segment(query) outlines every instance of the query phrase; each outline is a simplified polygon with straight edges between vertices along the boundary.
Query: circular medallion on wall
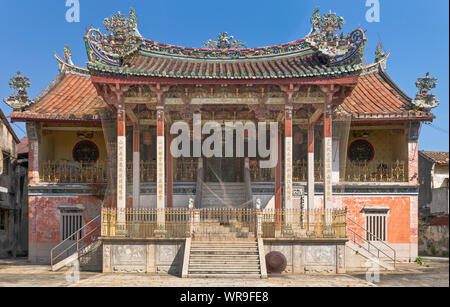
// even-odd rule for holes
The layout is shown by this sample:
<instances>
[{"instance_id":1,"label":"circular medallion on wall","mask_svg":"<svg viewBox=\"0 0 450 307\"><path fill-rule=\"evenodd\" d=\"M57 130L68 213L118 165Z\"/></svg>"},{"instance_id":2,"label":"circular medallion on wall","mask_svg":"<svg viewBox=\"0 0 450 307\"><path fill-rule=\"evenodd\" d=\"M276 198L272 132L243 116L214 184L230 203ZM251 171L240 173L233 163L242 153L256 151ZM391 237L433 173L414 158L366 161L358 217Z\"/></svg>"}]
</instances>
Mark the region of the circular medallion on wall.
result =
<instances>
[{"instance_id":1,"label":"circular medallion on wall","mask_svg":"<svg viewBox=\"0 0 450 307\"><path fill-rule=\"evenodd\" d=\"M350 161L357 162L364 162L364 161L368 162L373 160L375 152L373 147L368 141L364 140L356 140L349 146L348 155Z\"/></svg>"},{"instance_id":2,"label":"circular medallion on wall","mask_svg":"<svg viewBox=\"0 0 450 307\"><path fill-rule=\"evenodd\" d=\"M281 273L286 269L287 265L287 260L285 256L280 252L271 252L270 253L266 255L266 261L267 271L270 273L280 274Z\"/></svg>"},{"instance_id":3,"label":"circular medallion on wall","mask_svg":"<svg viewBox=\"0 0 450 307\"><path fill-rule=\"evenodd\" d=\"M88 163L95 162L99 159L99 150L96 144L90 141L86 140L85 140L78 143L74 146L72 154L73 154L73 159L78 162L84 163Z\"/></svg>"}]
</instances>

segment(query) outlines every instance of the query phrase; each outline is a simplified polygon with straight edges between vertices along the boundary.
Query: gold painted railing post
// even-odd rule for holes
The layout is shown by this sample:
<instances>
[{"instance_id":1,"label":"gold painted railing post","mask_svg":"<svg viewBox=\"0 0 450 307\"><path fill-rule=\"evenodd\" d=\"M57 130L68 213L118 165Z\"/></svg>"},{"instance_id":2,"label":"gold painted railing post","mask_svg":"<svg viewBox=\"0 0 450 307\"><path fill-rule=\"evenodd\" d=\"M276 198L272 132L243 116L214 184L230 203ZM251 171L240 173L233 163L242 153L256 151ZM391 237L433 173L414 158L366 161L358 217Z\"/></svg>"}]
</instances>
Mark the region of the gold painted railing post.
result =
<instances>
[{"instance_id":1,"label":"gold painted railing post","mask_svg":"<svg viewBox=\"0 0 450 307\"><path fill-rule=\"evenodd\" d=\"M263 216L262 211L263 210L257 209L256 217L257 221L257 230L256 232L257 238L262 238L263 234L262 223Z\"/></svg>"}]
</instances>

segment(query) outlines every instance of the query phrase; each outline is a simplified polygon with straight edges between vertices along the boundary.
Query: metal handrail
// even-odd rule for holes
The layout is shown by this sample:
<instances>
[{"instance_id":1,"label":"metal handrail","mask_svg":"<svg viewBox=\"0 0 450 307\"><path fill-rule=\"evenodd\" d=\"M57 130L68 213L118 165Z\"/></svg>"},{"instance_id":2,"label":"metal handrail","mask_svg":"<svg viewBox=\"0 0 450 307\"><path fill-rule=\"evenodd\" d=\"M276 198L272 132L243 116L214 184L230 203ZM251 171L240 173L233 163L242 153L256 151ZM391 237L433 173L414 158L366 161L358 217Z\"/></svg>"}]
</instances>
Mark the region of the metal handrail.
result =
<instances>
[{"instance_id":1,"label":"metal handrail","mask_svg":"<svg viewBox=\"0 0 450 307\"><path fill-rule=\"evenodd\" d=\"M69 236L53 248L51 250L51 265L52 267L55 263L55 259L57 259L65 253L76 245L76 251L78 252L80 249L80 242L82 242L89 236L101 228L101 225L98 226L94 228L82 237L83 230L98 220L101 220L101 214L93 219L88 223L78 230ZM76 241L68 247L66 248L60 253L55 256L54 254L57 249L61 246L70 241L74 236L76 237Z\"/></svg>"},{"instance_id":2,"label":"metal handrail","mask_svg":"<svg viewBox=\"0 0 450 307\"><path fill-rule=\"evenodd\" d=\"M393 261L395 268L396 262L396 250L387 244L380 238L369 231L347 216L347 220L351 222L357 226L372 237L376 239L380 243L385 246L393 252L393 257L387 254L382 250L363 237L347 226L347 229L351 231L353 233L353 237L352 241L359 246L364 248L364 246L363 246L356 241L355 236L357 236L363 241L368 244L369 247L365 249L369 252L369 253L380 258L380 252L388 258ZM378 251L378 255L373 254L370 250L370 246L372 246Z\"/></svg>"}]
</instances>

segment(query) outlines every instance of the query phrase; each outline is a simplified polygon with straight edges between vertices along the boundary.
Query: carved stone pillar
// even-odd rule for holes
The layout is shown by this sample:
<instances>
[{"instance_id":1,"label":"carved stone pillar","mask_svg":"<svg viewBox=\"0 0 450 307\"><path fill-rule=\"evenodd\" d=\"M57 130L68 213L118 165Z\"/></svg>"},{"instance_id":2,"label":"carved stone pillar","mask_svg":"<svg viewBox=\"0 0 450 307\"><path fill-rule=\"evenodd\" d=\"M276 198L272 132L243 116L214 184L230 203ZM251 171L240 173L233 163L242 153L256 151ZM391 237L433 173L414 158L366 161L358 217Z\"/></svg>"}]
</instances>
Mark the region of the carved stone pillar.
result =
<instances>
[{"instance_id":1,"label":"carved stone pillar","mask_svg":"<svg viewBox=\"0 0 450 307\"><path fill-rule=\"evenodd\" d=\"M282 134L281 129L278 129L278 138L277 145L278 155L278 159L276 168L275 183L275 225L276 237L278 232L278 234L280 234L281 228L281 213L282 205L281 182L281 178L282 174L281 167L282 169L281 162L281 139L282 137L281 132Z\"/></svg>"},{"instance_id":2,"label":"carved stone pillar","mask_svg":"<svg viewBox=\"0 0 450 307\"><path fill-rule=\"evenodd\" d=\"M324 141L323 139L324 147L324 205L324 209L330 209L332 205L332 129L331 106L329 103L326 103L324 107Z\"/></svg>"},{"instance_id":3,"label":"carved stone pillar","mask_svg":"<svg viewBox=\"0 0 450 307\"><path fill-rule=\"evenodd\" d=\"M167 168L167 208L173 208L173 158L170 149L171 144L172 140L172 136L170 133L170 127L168 127L167 139L166 146L167 154L166 152L167 164L166 162Z\"/></svg>"},{"instance_id":4,"label":"carved stone pillar","mask_svg":"<svg viewBox=\"0 0 450 307\"><path fill-rule=\"evenodd\" d=\"M321 87L321 91L325 94L325 100L323 112L323 122L324 134L323 138L324 154L324 170L324 209L327 210L332 208L332 187L333 183L332 176L332 142L333 144L332 135L332 107L333 97L335 93L337 93L340 88L334 85L330 85ZM328 217L327 220L328 223Z\"/></svg>"},{"instance_id":5,"label":"carved stone pillar","mask_svg":"<svg viewBox=\"0 0 450 307\"><path fill-rule=\"evenodd\" d=\"M126 136L125 132L126 126L126 114L125 107L124 103L120 101L117 106L117 211L118 209L117 217L117 221L119 225L119 229L125 222L126 196L126 184L127 186L126 177Z\"/></svg>"},{"instance_id":6,"label":"carved stone pillar","mask_svg":"<svg viewBox=\"0 0 450 307\"><path fill-rule=\"evenodd\" d=\"M307 171L308 176L307 177L308 183L307 187L308 193L307 210L311 210L314 209L315 203L314 199L315 197L315 156L314 158L315 153L314 144L315 146L314 137L314 124L310 124L308 128L308 153L307 160L308 158Z\"/></svg>"},{"instance_id":7,"label":"carved stone pillar","mask_svg":"<svg viewBox=\"0 0 450 307\"><path fill-rule=\"evenodd\" d=\"M139 124L135 123L133 127L133 208L140 208L140 133Z\"/></svg>"},{"instance_id":8,"label":"carved stone pillar","mask_svg":"<svg viewBox=\"0 0 450 307\"><path fill-rule=\"evenodd\" d=\"M164 213L165 205L165 150L164 127L164 108L158 105L157 110L157 153L156 157L157 163L157 197L158 221L158 228L163 228L165 224L165 211Z\"/></svg>"},{"instance_id":9,"label":"carved stone pillar","mask_svg":"<svg viewBox=\"0 0 450 307\"><path fill-rule=\"evenodd\" d=\"M292 126L292 110L293 110L292 106L286 106L285 115L285 177L284 182L285 180L285 209L289 210L293 209L293 202L292 198L293 198L292 192L293 184L293 149Z\"/></svg>"},{"instance_id":10,"label":"carved stone pillar","mask_svg":"<svg viewBox=\"0 0 450 307\"><path fill-rule=\"evenodd\" d=\"M39 123L26 123L27 134L29 139L29 161L28 172L29 184L35 184L39 183L40 179L39 174Z\"/></svg>"}]
</instances>

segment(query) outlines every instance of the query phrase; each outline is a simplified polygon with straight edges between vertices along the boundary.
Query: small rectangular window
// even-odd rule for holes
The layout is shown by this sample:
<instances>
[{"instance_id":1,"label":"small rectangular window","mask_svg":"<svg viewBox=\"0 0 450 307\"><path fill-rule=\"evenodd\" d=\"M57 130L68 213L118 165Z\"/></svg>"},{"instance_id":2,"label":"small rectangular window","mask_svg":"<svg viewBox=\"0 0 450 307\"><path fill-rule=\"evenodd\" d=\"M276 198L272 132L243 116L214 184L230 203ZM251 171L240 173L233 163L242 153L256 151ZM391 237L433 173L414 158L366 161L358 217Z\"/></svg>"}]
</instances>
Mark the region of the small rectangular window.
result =
<instances>
[{"instance_id":1,"label":"small rectangular window","mask_svg":"<svg viewBox=\"0 0 450 307\"><path fill-rule=\"evenodd\" d=\"M7 175L9 174L10 160L10 154L6 152L3 152L3 164L2 173L3 175Z\"/></svg>"},{"instance_id":2,"label":"small rectangular window","mask_svg":"<svg viewBox=\"0 0 450 307\"><path fill-rule=\"evenodd\" d=\"M62 217L61 226L61 237L62 241L68 239L72 241L73 241L77 240L77 236L76 232L82 228L83 226L83 217L82 212L76 211L78 212L62 212L61 219ZM83 236L80 232L78 235L78 239L79 239Z\"/></svg>"},{"instance_id":3,"label":"small rectangular window","mask_svg":"<svg viewBox=\"0 0 450 307\"><path fill-rule=\"evenodd\" d=\"M366 238L369 241L387 241L387 213L373 213L369 214L366 214L366 231L367 229Z\"/></svg>"}]
</instances>

